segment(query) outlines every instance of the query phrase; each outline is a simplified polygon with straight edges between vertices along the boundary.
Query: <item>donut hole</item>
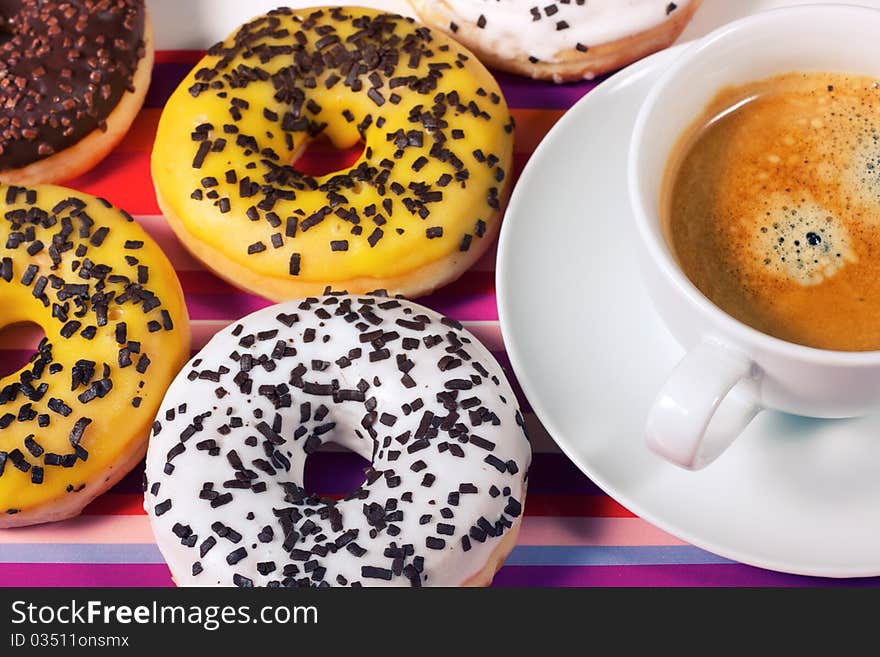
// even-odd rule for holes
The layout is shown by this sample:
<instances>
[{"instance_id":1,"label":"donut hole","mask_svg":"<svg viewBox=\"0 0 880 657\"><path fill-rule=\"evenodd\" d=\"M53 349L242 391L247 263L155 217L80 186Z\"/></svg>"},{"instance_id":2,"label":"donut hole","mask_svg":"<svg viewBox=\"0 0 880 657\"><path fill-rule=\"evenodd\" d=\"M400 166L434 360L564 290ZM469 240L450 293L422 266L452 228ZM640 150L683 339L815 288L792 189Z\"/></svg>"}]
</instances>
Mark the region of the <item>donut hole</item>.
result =
<instances>
[{"instance_id":1,"label":"donut hole","mask_svg":"<svg viewBox=\"0 0 880 657\"><path fill-rule=\"evenodd\" d=\"M309 140L304 149L292 159L291 164L297 171L310 176L320 177L347 170L352 167L363 154L365 150L365 145L362 141L348 148L339 148L324 134Z\"/></svg>"},{"instance_id":2,"label":"donut hole","mask_svg":"<svg viewBox=\"0 0 880 657\"><path fill-rule=\"evenodd\" d=\"M308 494L315 494L322 496L342 494L343 496L355 491L364 484L366 477L365 472L371 466L371 462L359 454L345 447L328 441L322 444L320 448L305 459L303 478L303 487Z\"/></svg>"},{"instance_id":3,"label":"donut hole","mask_svg":"<svg viewBox=\"0 0 880 657\"><path fill-rule=\"evenodd\" d=\"M41 340L45 338L45 332L41 326L32 322L21 322L0 327L0 379L10 376L25 367L36 353L37 347Z\"/></svg>"}]
</instances>

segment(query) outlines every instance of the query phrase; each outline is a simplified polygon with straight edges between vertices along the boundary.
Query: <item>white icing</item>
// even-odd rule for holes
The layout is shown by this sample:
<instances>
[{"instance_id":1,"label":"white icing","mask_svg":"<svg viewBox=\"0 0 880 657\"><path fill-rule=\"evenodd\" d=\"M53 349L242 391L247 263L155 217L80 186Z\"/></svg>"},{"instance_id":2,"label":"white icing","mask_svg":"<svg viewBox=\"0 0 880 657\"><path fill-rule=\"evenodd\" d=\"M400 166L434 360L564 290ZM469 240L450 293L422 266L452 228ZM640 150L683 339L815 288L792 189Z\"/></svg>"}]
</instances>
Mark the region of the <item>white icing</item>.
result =
<instances>
[{"instance_id":1,"label":"white icing","mask_svg":"<svg viewBox=\"0 0 880 657\"><path fill-rule=\"evenodd\" d=\"M366 585L410 585L405 574L386 580L363 577L362 565L393 569L393 558L384 554L390 546L413 545L405 565L422 556L421 585L459 585L481 569L509 526L520 516L531 453L513 392L502 371L487 349L464 329L441 322L441 316L410 301L341 296L286 303L261 310L220 332L182 371L167 392L147 451L145 504L159 546L178 585L233 585L236 573L259 586L284 580L283 567L291 562L301 569L293 579L308 577L303 565L313 560L326 571L322 580L336 586L337 576ZM335 423L319 440L340 444L372 461L375 471L394 471L362 486L368 497L310 506L285 500L284 482L302 485L307 441L328 423ZM349 530L357 530L356 544L367 551L361 558L344 549L295 561L282 546L285 531L272 509L297 508L300 512L330 507L339 512L339 527L315 514L294 523L299 534L308 518L318 530L297 540L295 549L309 551L317 544L329 544ZM277 449L283 454L274 477L252 463L256 459L272 460L264 450L266 428L280 421ZM398 499L396 513L373 539L364 507L374 502L384 507L388 499ZM266 483L265 492L223 487L223 482L236 479L236 470L227 456L233 449L248 470L251 484ZM276 365L271 372L256 363L247 375L253 380L251 394L242 393L234 380L240 373L244 354L257 361L264 356ZM334 385L352 392L367 382L363 400L344 401L316 393L311 384ZM502 531L482 542L470 536L468 552L461 541L483 517ZM200 498L204 482L213 482L216 493L231 493L232 501L213 509L211 500ZM380 342L361 341L372 330L386 333L389 357L371 362L370 353L383 347ZM461 380L470 380L472 389L457 391L455 418L436 396L453 392ZM416 434L428 411L441 423L425 442L416 444ZM277 408L263 386L279 386L291 396ZM216 521L242 534L237 544L217 534ZM362 425L374 399L374 439ZM227 563L227 555L242 547L248 554L234 566ZM502 472L485 459L490 455L514 466ZM355 348L363 352L348 365L335 362ZM425 406L407 415L402 407L420 397ZM247 336L277 330L279 334L248 344ZM265 525L273 528L273 539L262 543L257 536ZM438 363L449 355L461 362L442 372ZM261 575L257 563L275 562L276 571ZM170 449L185 449L171 459L173 473L164 472ZM445 540L443 549L428 549L429 536ZM299 317L289 328L277 318L282 313ZM201 558L200 547L211 536L217 543ZM180 442L192 430L194 418L201 415L201 430ZM479 419L481 407L496 415L497 422ZM310 420L301 421L302 403L310 402ZM327 407L327 415L318 421L314 416L321 403ZM216 456L205 450L207 440L217 441ZM424 323L424 330L400 325L399 321ZM460 492L461 484L474 484L478 493ZM435 335L443 341L429 347L423 338ZM386 426L383 412L397 416L393 426ZM416 385L404 386L402 366ZM481 401L466 410L461 404L472 397ZM430 487L421 484L428 473L437 478ZM315 329L314 341L305 342L306 329ZM236 416L244 425L226 431ZM457 506L449 503L449 493L459 493ZM422 460L427 466L417 472L410 466ZM159 515L163 502L170 499L171 507ZM411 367L399 364L398 356L412 361ZM286 347L297 351L275 359ZM245 443L249 436L258 438L254 447ZM443 518L442 509L452 510L452 518ZM204 569L194 576L195 561ZM419 522L426 513L432 516L428 523ZM489 495L493 485L503 494ZM409 430L410 438L396 440Z\"/></svg>"},{"instance_id":2,"label":"white icing","mask_svg":"<svg viewBox=\"0 0 880 657\"><path fill-rule=\"evenodd\" d=\"M585 0L584 5L572 0L568 3L533 0L443 0L438 5L447 7L450 21L460 23L477 23L482 15L486 20L480 45L505 57L530 56L552 63L559 53L574 48L579 44L590 47L630 36L655 27L667 20L669 0ZM675 12L680 10L691 0L677 0ZM557 29L557 23L564 20L569 26L565 29ZM541 18L535 21L532 8L539 10ZM547 15L547 7L556 7L556 14Z\"/></svg>"}]
</instances>

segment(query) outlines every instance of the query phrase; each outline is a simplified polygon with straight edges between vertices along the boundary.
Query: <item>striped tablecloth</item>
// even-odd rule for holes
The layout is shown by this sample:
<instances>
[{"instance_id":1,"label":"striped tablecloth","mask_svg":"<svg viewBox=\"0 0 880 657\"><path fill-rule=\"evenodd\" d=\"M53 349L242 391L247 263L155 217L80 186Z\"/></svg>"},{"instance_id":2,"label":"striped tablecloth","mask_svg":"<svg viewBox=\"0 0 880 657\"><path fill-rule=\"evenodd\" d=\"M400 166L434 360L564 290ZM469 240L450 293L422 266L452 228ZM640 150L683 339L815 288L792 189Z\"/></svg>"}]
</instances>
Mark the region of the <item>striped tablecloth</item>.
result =
<instances>
[{"instance_id":1,"label":"striped tablecloth","mask_svg":"<svg viewBox=\"0 0 880 657\"><path fill-rule=\"evenodd\" d=\"M635 516L604 493L561 454L536 419L522 394L519 400L527 416L535 454L519 543L494 581L499 586L750 586L762 585L880 584L880 578L860 580L823 580L775 573L731 562L678 540ZM0 586L173 586L170 574L155 543L142 504L140 466L112 490L91 504L80 517L66 522L0 532ZM192 51L159 51L152 84L143 109L123 143L94 170L69 185L106 198L130 211L163 247L179 273L193 323L194 349L198 351L219 328L270 303L266 300L237 290L206 271L183 249L164 222L155 199L149 171L149 157L158 117L168 96L200 56ZM515 172L517 177L537 144L565 110L593 88L595 83L555 86L502 75L500 81L517 123ZM485 342L513 378L502 342L495 299L493 251L457 282L420 301L462 322ZM366 462L349 453L322 453L311 456L306 469L306 488L324 495L343 495L361 484ZM23 343L0 352L0 363L23 363L29 353ZM316 164L334 154L310 153Z\"/></svg>"}]
</instances>

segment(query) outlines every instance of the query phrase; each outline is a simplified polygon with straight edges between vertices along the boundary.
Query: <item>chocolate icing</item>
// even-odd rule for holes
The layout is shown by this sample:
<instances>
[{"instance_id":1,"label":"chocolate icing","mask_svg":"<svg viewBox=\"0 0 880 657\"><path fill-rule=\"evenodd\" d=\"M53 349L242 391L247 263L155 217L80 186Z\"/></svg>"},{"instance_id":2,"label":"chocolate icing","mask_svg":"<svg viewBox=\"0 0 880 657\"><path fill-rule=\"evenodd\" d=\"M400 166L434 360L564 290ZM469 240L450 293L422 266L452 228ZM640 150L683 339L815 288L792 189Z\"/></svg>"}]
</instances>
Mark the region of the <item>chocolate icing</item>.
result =
<instances>
[{"instance_id":1,"label":"chocolate icing","mask_svg":"<svg viewBox=\"0 0 880 657\"><path fill-rule=\"evenodd\" d=\"M0 109L0 170L18 169L71 146L97 128L106 129L106 120L126 91L132 91L132 80L139 61L144 55L145 8L143 0L71 0L63 2L44 0L0 0Z\"/></svg>"}]
</instances>

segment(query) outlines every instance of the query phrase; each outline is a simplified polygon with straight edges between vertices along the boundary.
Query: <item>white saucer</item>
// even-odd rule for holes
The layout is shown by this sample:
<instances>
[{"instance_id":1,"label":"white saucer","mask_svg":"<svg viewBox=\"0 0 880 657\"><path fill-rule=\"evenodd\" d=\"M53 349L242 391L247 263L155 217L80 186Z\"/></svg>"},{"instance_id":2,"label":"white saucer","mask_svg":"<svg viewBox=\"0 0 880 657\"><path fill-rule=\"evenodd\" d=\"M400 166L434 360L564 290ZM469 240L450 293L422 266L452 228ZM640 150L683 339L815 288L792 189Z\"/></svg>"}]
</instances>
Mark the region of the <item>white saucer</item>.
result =
<instances>
[{"instance_id":1,"label":"white saucer","mask_svg":"<svg viewBox=\"0 0 880 657\"><path fill-rule=\"evenodd\" d=\"M563 451L598 485L630 510L679 538L725 557L761 567L798 574L844 577L880 575L880 416L848 421L817 421L767 412L761 414L727 453L703 471L688 473L649 453L642 438L646 412L661 384L683 352L657 318L639 279L634 253L636 237L626 193L625 158L635 115L650 85L682 46L648 58L599 85L563 117L532 156L514 192L500 235L497 269L497 292L502 332L513 367L536 414Z\"/></svg>"}]
</instances>

